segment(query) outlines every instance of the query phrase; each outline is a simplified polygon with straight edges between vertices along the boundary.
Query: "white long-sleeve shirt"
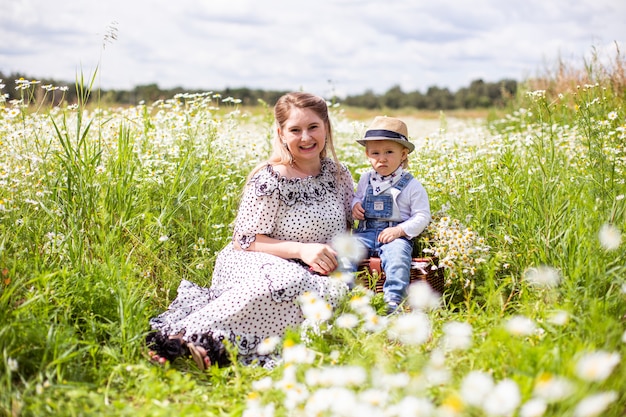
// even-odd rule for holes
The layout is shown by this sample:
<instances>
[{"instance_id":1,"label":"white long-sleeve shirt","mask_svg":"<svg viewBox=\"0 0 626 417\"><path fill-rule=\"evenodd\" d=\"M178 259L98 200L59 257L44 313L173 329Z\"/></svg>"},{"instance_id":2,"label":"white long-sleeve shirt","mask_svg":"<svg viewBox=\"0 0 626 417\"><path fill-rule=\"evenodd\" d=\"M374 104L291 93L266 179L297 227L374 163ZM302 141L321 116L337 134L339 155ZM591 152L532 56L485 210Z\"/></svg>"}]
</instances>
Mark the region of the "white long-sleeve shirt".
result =
<instances>
[{"instance_id":1,"label":"white long-sleeve shirt","mask_svg":"<svg viewBox=\"0 0 626 417\"><path fill-rule=\"evenodd\" d=\"M427 193L425 189L417 179L413 178L409 182L401 191L392 186L380 195L391 195L393 199L393 209L391 217L384 220L401 222L399 224L409 239L416 237L427 227L431 220L431 215L429 201ZM362 203L369 183L370 172L366 172L361 177L358 183L355 196L352 201L352 208L358 202Z\"/></svg>"}]
</instances>

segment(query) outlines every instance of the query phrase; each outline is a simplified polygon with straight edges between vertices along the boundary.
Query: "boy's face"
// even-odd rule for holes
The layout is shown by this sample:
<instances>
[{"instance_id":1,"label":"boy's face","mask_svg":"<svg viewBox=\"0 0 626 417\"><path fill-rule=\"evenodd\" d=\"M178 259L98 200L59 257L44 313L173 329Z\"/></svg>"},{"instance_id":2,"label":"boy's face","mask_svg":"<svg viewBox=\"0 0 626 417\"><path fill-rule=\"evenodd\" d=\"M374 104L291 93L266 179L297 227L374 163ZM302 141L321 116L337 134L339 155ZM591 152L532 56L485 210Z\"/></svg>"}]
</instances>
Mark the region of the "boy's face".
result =
<instances>
[{"instance_id":1,"label":"boy's face","mask_svg":"<svg viewBox=\"0 0 626 417\"><path fill-rule=\"evenodd\" d=\"M408 149L397 142L385 140L373 140L366 142L366 154L369 161L374 170L379 174L383 176L389 175L399 168L406 159L408 154Z\"/></svg>"}]
</instances>

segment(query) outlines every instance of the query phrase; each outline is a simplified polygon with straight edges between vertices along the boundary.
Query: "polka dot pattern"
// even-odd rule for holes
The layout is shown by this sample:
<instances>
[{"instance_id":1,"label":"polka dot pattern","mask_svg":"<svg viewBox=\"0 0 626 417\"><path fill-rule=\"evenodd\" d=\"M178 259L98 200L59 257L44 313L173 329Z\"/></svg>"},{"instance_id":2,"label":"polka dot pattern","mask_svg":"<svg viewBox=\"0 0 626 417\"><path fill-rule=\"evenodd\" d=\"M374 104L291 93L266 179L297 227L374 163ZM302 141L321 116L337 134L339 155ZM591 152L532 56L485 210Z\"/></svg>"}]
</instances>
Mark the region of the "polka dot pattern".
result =
<instances>
[{"instance_id":1,"label":"polka dot pattern","mask_svg":"<svg viewBox=\"0 0 626 417\"><path fill-rule=\"evenodd\" d=\"M177 297L165 312L151 320L151 327L170 336L184 331L184 340L194 340L202 335L211 334L213 338L229 340L238 350L240 360L245 363L263 359L256 354L256 347L267 337L284 335L287 328L298 326L304 320L296 298L305 291L315 292L335 305L348 288L338 280L313 273L303 263L260 252L236 250L231 242L217 256L211 288L203 288L184 280L179 285ZM354 190L352 178L345 166L338 166L330 159L323 159L321 173L314 177L290 179L280 175L269 165L257 173L246 185L235 224L234 238L244 250L253 242L256 234L264 234L276 239L309 243L328 243L332 238L346 230L347 221L351 221L350 206Z\"/></svg>"}]
</instances>

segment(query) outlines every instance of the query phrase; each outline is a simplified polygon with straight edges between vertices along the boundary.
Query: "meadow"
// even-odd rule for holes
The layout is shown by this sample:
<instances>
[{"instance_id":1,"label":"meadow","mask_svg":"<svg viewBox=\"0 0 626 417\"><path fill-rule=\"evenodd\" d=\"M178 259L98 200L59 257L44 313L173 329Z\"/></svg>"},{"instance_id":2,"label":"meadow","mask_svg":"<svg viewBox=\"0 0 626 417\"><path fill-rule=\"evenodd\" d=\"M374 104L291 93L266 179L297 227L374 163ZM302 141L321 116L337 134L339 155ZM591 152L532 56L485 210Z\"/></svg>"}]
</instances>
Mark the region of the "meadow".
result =
<instances>
[{"instance_id":1,"label":"meadow","mask_svg":"<svg viewBox=\"0 0 626 417\"><path fill-rule=\"evenodd\" d=\"M555 82L521 92L516 105L497 118L457 118L441 114L433 120L407 115L408 130L416 146L409 168L428 190L434 218L422 242L426 252L438 256L447 281L441 298L419 285L411 288L409 313L390 317L380 316L381 299L365 288L356 288L328 318L311 307L306 313L318 317L317 326L292 331L280 340L268 340L263 346L280 350L283 360L275 369L234 365L201 372L189 358L161 366L150 363L144 343L149 319L167 308L182 278L209 286L215 255L229 240L241 190L249 170L269 155L272 130L271 107L252 112L240 107L237 99L208 93L179 95L170 99L123 108L100 108L93 77L79 78L80 98L77 104L42 108L33 101L35 91L63 95L63 90L22 79L22 100L0 104L0 416L174 415L259 416L624 416L626 409L626 249L621 236L626 227L626 116L624 86L605 73L586 71L587 80L565 86ZM338 157L357 178L368 166L358 143L369 121L354 117L337 102L331 105ZM323 300L311 299L308 304L325 306Z\"/></svg>"}]
</instances>

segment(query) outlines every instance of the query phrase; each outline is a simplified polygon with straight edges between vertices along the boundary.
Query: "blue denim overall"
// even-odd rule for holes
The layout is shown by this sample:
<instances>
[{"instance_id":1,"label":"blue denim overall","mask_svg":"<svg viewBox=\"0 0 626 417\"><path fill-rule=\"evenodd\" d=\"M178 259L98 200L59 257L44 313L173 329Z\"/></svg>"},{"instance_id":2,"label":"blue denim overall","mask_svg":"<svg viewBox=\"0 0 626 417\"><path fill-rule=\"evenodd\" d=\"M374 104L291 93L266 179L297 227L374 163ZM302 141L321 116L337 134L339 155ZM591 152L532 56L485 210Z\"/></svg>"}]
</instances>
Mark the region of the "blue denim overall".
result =
<instances>
[{"instance_id":1,"label":"blue denim overall","mask_svg":"<svg viewBox=\"0 0 626 417\"><path fill-rule=\"evenodd\" d=\"M381 194L374 197L372 187L369 183L362 204L365 211L365 220L360 221L354 235L369 251L369 256L380 256L382 269L385 271L386 279L383 287L384 301L400 303L406 295L406 289L410 282L410 269L412 258L412 241L404 236L385 244L378 242L378 236L385 228L395 226L401 222L385 220L391 217L393 209L393 197L389 194ZM405 172L402 177L393 187L401 191L413 177L410 173Z\"/></svg>"}]
</instances>

